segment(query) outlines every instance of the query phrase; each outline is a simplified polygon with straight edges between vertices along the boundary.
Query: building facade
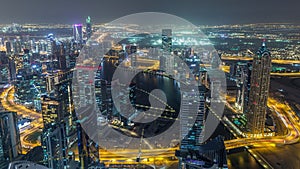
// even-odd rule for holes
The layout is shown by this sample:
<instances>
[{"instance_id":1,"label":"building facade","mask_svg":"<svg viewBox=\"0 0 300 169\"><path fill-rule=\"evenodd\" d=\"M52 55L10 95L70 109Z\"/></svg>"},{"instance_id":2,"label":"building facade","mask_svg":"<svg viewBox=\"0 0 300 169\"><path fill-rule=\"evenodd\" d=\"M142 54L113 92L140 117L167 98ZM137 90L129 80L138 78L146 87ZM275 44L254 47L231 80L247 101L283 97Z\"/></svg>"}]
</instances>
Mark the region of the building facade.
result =
<instances>
[{"instance_id":1,"label":"building facade","mask_svg":"<svg viewBox=\"0 0 300 169\"><path fill-rule=\"evenodd\" d=\"M249 100L250 84L251 76L252 64L247 62L247 63L238 62L235 66L236 67L235 72L236 70L235 76L237 88L236 98L236 102L235 106L237 107L240 112L245 113L245 112L247 109L248 104Z\"/></svg>"},{"instance_id":2,"label":"building facade","mask_svg":"<svg viewBox=\"0 0 300 169\"><path fill-rule=\"evenodd\" d=\"M8 165L8 163L12 161L22 153L21 147L20 136L19 130L17 126L17 114L14 112L0 112L0 168L1 168Z\"/></svg>"},{"instance_id":3,"label":"building facade","mask_svg":"<svg viewBox=\"0 0 300 169\"><path fill-rule=\"evenodd\" d=\"M254 55L253 61L251 77L251 82L249 98L248 109L246 114L248 123L248 127L251 137L260 137L264 135L265 122L266 120L267 102L269 90L270 81L271 59L271 54L264 43L260 48L255 56Z\"/></svg>"}]
</instances>

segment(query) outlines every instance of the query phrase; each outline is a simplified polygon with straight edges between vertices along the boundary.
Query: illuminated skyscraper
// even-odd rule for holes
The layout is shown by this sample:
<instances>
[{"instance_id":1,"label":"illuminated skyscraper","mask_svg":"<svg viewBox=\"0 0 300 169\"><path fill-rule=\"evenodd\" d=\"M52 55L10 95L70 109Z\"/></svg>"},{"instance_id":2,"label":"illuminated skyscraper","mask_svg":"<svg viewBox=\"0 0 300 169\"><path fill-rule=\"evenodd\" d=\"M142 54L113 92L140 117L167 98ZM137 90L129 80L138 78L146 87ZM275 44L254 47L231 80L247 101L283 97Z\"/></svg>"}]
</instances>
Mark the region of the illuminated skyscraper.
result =
<instances>
[{"instance_id":1,"label":"illuminated skyscraper","mask_svg":"<svg viewBox=\"0 0 300 169\"><path fill-rule=\"evenodd\" d=\"M67 145L66 138L65 123L63 123L62 117L59 112L59 101L54 98L46 97L46 96L42 98L42 105L43 121L44 125L42 137L42 144L44 155L44 163L47 167L52 168L56 168L60 169L65 167L67 164Z\"/></svg>"},{"instance_id":2,"label":"illuminated skyscraper","mask_svg":"<svg viewBox=\"0 0 300 169\"><path fill-rule=\"evenodd\" d=\"M190 125L190 128L185 127L180 129L189 133L181 141L180 150L176 151L175 155L179 158L179 169L200 168L226 168L227 164L226 157L226 153L223 138L220 136L205 142L203 142L203 135L201 132L204 130L205 114L206 109L205 104L206 97L205 94L207 89L203 86L199 86L199 93L200 101L199 108L195 123ZM184 115L185 111L194 111L189 109L190 105L186 105L185 102L182 105L183 113ZM181 114L180 121L184 123L188 117ZM213 85L216 91L219 87L220 83L215 81ZM192 93L188 94L192 96Z\"/></svg>"},{"instance_id":3,"label":"illuminated skyscraper","mask_svg":"<svg viewBox=\"0 0 300 169\"><path fill-rule=\"evenodd\" d=\"M55 41L54 36L51 32L49 35L48 33L47 40L47 52L49 55L53 54L53 46L55 45Z\"/></svg>"},{"instance_id":4,"label":"illuminated skyscraper","mask_svg":"<svg viewBox=\"0 0 300 169\"><path fill-rule=\"evenodd\" d=\"M72 94L71 89L71 83L73 75L72 72L67 72L65 73L59 72L51 79L47 79L47 90L53 89L48 96L42 96L42 111L44 127L43 131L42 142L43 147L44 151L44 161L47 166L51 168L65 168L68 164L68 160L67 153L71 147L77 140L76 115L73 106Z\"/></svg>"},{"instance_id":5,"label":"illuminated skyscraper","mask_svg":"<svg viewBox=\"0 0 300 169\"><path fill-rule=\"evenodd\" d=\"M13 52L16 54L18 54L22 52L22 45L20 39L16 40L17 39L14 39L13 44Z\"/></svg>"},{"instance_id":6,"label":"illuminated skyscraper","mask_svg":"<svg viewBox=\"0 0 300 169\"><path fill-rule=\"evenodd\" d=\"M22 64L23 64L22 68L26 70L28 72L30 71L31 65L31 61L32 55L29 50L30 49L24 49L24 55L22 57Z\"/></svg>"},{"instance_id":7,"label":"illuminated skyscraper","mask_svg":"<svg viewBox=\"0 0 300 169\"><path fill-rule=\"evenodd\" d=\"M250 84L251 74L251 70L252 68L251 63L243 63L239 62L235 65L235 75L237 87L236 102L235 106L244 114L247 109L249 98Z\"/></svg>"},{"instance_id":8,"label":"illuminated skyscraper","mask_svg":"<svg viewBox=\"0 0 300 169\"><path fill-rule=\"evenodd\" d=\"M0 112L0 168L6 168L9 162L13 161L17 156L21 154L21 149L20 136L19 131L17 127L17 114L14 112Z\"/></svg>"},{"instance_id":9,"label":"illuminated skyscraper","mask_svg":"<svg viewBox=\"0 0 300 169\"><path fill-rule=\"evenodd\" d=\"M9 58L9 64L8 62L9 72L9 77L11 82L15 80L16 78L16 66L15 62L13 58Z\"/></svg>"},{"instance_id":10,"label":"illuminated skyscraper","mask_svg":"<svg viewBox=\"0 0 300 169\"><path fill-rule=\"evenodd\" d=\"M164 52L168 52L171 53L172 51L172 29L163 29L162 32L162 48Z\"/></svg>"},{"instance_id":11,"label":"illuminated skyscraper","mask_svg":"<svg viewBox=\"0 0 300 169\"><path fill-rule=\"evenodd\" d=\"M75 42L80 43L82 43L82 37L83 39L82 30L82 24L74 24L73 27L73 37L75 41Z\"/></svg>"},{"instance_id":12,"label":"illuminated skyscraper","mask_svg":"<svg viewBox=\"0 0 300 169\"><path fill-rule=\"evenodd\" d=\"M170 73L170 72L174 71L174 56L172 56L172 30L170 29L163 29L162 32L162 56L160 56L160 69Z\"/></svg>"},{"instance_id":13,"label":"illuminated skyscraper","mask_svg":"<svg viewBox=\"0 0 300 169\"><path fill-rule=\"evenodd\" d=\"M8 83L9 79L9 67L8 62L9 64L9 58L7 56L5 51L0 51L0 83Z\"/></svg>"},{"instance_id":14,"label":"illuminated skyscraper","mask_svg":"<svg viewBox=\"0 0 300 169\"><path fill-rule=\"evenodd\" d=\"M11 42L7 41L5 44L6 48L6 53L9 54L13 51L12 50Z\"/></svg>"},{"instance_id":15,"label":"illuminated skyscraper","mask_svg":"<svg viewBox=\"0 0 300 169\"><path fill-rule=\"evenodd\" d=\"M78 124L77 122L77 127L78 143L77 141L79 154L80 164L82 169L86 169L98 163L99 161L99 149L98 144L92 141L83 129L80 123L86 123L82 121L81 120ZM97 118L95 114L91 115L89 112L91 111L80 111L80 115L78 116L84 116L86 117L85 120L89 120L92 125L96 124L97 123L96 120ZM97 135L96 131L94 134Z\"/></svg>"},{"instance_id":16,"label":"illuminated skyscraper","mask_svg":"<svg viewBox=\"0 0 300 169\"><path fill-rule=\"evenodd\" d=\"M92 25L90 16L88 16L86 20L86 36L88 40L91 36L92 34Z\"/></svg>"},{"instance_id":17,"label":"illuminated skyscraper","mask_svg":"<svg viewBox=\"0 0 300 169\"><path fill-rule=\"evenodd\" d=\"M264 132L266 117L267 102L269 90L270 81L271 59L271 55L269 51L266 46L264 41L263 44L258 51L256 56L254 56L253 61L253 66L251 76L251 82L249 98L248 109L246 114L248 122L248 126L250 134L254 137L258 137L263 136Z\"/></svg>"},{"instance_id":18,"label":"illuminated skyscraper","mask_svg":"<svg viewBox=\"0 0 300 169\"><path fill-rule=\"evenodd\" d=\"M137 65L137 52L136 54L137 50L137 46L136 45L132 45L131 47L130 45L130 51L131 65L132 67L136 67Z\"/></svg>"},{"instance_id":19,"label":"illuminated skyscraper","mask_svg":"<svg viewBox=\"0 0 300 169\"><path fill-rule=\"evenodd\" d=\"M183 97L187 97L190 99L185 101L182 104L182 113L180 117L180 121L182 122L181 129L181 137L184 138L181 142L180 147L181 150L185 151L189 149L194 149L200 145L202 144L203 137L201 133L204 126L205 116L206 107L205 109L205 103L206 95L205 97L206 88L203 86L199 86L199 98L200 96L199 102L199 106L198 111L195 123L186 125L187 124L183 124L189 120L186 119L191 118L185 114L187 114L192 111L197 111L197 110L193 109L191 105L191 103L195 101L195 92L185 92L183 93ZM189 133L185 136L184 133Z\"/></svg>"}]
</instances>

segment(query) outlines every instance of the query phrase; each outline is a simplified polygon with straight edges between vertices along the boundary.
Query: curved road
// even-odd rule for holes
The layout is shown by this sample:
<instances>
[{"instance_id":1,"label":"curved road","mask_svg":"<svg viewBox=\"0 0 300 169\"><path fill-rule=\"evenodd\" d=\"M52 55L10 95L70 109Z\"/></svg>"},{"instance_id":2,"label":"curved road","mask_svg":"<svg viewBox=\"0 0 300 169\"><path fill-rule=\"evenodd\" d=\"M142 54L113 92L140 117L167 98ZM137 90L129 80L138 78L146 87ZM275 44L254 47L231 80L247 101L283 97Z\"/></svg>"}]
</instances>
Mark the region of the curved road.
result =
<instances>
[{"instance_id":1,"label":"curved road","mask_svg":"<svg viewBox=\"0 0 300 169\"><path fill-rule=\"evenodd\" d=\"M27 140L28 136L36 132L41 130L43 128L42 115L39 113L29 109L26 107L22 105L16 104L14 101L14 87L12 86L2 92L1 97L1 103L4 108L9 111L15 112L19 115L23 115L21 116L35 119L31 122L31 128L27 129L21 133L20 134L20 138L21 144L23 148L23 153L29 152L27 151L31 149L34 147L39 146L42 144L39 142L35 143L31 143L31 142Z\"/></svg>"}]
</instances>

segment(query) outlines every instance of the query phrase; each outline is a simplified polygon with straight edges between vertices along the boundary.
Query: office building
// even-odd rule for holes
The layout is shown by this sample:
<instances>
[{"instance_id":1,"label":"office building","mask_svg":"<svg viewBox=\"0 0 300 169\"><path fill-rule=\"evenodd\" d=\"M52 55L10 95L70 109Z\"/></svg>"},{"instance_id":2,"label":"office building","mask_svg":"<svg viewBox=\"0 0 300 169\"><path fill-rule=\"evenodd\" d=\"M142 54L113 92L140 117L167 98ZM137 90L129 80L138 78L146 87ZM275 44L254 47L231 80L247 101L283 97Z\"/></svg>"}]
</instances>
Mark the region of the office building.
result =
<instances>
[{"instance_id":1,"label":"office building","mask_svg":"<svg viewBox=\"0 0 300 169\"><path fill-rule=\"evenodd\" d=\"M72 98L71 86L72 78L72 72L68 72L64 73L59 71L51 77L47 77L47 88L49 94L42 97L42 113L44 125L43 134L42 138L43 142L42 143L44 151L44 159L45 163L48 167L59 168L63 168L69 163L67 154L72 145L77 141L76 130L76 115L74 109ZM48 90L53 89L50 91Z\"/></svg>"},{"instance_id":2,"label":"office building","mask_svg":"<svg viewBox=\"0 0 300 169\"><path fill-rule=\"evenodd\" d=\"M236 98L236 102L235 105L240 112L245 113L245 112L247 109L249 99L250 85L251 75L252 63L248 62L239 62L234 65L236 67L235 70L236 71L235 76L237 88Z\"/></svg>"},{"instance_id":3,"label":"office building","mask_svg":"<svg viewBox=\"0 0 300 169\"><path fill-rule=\"evenodd\" d=\"M169 74L173 74L174 69L175 59L173 55L172 57L172 29L163 29L162 32L162 56L160 56L160 70L166 71Z\"/></svg>"},{"instance_id":4,"label":"office building","mask_svg":"<svg viewBox=\"0 0 300 169\"><path fill-rule=\"evenodd\" d=\"M13 51L12 50L11 42L7 41L8 42L5 42L6 49L6 53L9 54Z\"/></svg>"},{"instance_id":5,"label":"office building","mask_svg":"<svg viewBox=\"0 0 300 169\"><path fill-rule=\"evenodd\" d=\"M86 20L86 35L87 41L92 35L92 24L90 16L88 16Z\"/></svg>"},{"instance_id":6,"label":"office building","mask_svg":"<svg viewBox=\"0 0 300 169\"><path fill-rule=\"evenodd\" d=\"M82 24L74 24L73 27L73 37L75 42L78 43L82 43L83 38L82 29Z\"/></svg>"},{"instance_id":7,"label":"office building","mask_svg":"<svg viewBox=\"0 0 300 169\"><path fill-rule=\"evenodd\" d=\"M60 122L62 117L59 111L59 101L54 98L43 96L42 99L42 112L43 122L44 126L42 136L42 144L44 155L44 165L45 165L50 168L54 168L61 169L66 167L68 161L67 160L67 143L66 138L65 123L58 123Z\"/></svg>"},{"instance_id":8,"label":"office building","mask_svg":"<svg viewBox=\"0 0 300 169\"><path fill-rule=\"evenodd\" d=\"M271 55L264 42L253 59L251 78L249 99L248 108L246 115L247 116L249 133L251 137L259 137L264 136L264 132L266 117L267 106L267 102L269 90L270 81L271 59Z\"/></svg>"},{"instance_id":9,"label":"office building","mask_svg":"<svg viewBox=\"0 0 300 169\"><path fill-rule=\"evenodd\" d=\"M14 112L6 112L0 111L0 168L4 168L5 165L7 168L8 163L12 161L22 153L21 148L20 136L18 127L17 126L17 114Z\"/></svg>"}]
</instances>

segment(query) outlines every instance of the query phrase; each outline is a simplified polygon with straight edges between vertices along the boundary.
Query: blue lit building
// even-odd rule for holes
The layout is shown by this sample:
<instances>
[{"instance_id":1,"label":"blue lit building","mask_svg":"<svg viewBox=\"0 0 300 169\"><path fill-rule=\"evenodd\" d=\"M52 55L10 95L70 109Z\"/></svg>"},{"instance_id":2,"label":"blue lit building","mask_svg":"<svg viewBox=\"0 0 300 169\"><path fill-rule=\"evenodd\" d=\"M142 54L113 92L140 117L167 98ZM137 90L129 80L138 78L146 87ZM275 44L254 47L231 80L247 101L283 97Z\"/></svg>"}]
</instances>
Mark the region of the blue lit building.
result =
<instances>
[{"instance_id":1,"label":"blue lit building","mask_svg":"<svg viewBox=\"0 0 300 169\"><path fill-rule=\"evenodd\" d=\"M74 24L73 27L73 37L75 41L75 42L80 43L82 43L83 38L82 25L83 24Z\"/></svg>"},{"instance_id":2,"label":"blue lit building","mask_svg":"<svg viewBox=\"0 0 300 169\"><path fill-rule=\"evenodd\" d=\"M41 105L40 98L41 94L45 93L46 91L46 84L43 77L44 75L41 73L42 69L42 65L38 64L36 64L31 66L30 71L31 72L25 71L29 69L19 69L17 74L16 77L15 88L16 86L16 93L15 93L17 101L18 102L22 104L26 104L30 105L38 111L41 111Z\"/></svg>"},{"instance_id":3,"label":"blue lit building","mask_svg":"<svg viewBox=\"0 0 300 169\"><path fill-rule=\"evenodd\" d=\"M57 73L47 79L47 84L48 94L43 96L42 97L42 113L44 125L43 133L42 138L42 144L44 151L44 162L48 167L53 168L65 168L69 163L67 154L72 145L77 141L76 132L76 116L75 114L72 100L71 83L72 72L65 73L58 71Z\"/></svg>"},{"instance_id":4,"label":"blue lit building","mask_svg":"<svg viewBox=\"0 0 300 169\"><path fill-rule=\"evenodd\" d=\"M220 104L219 91L221 87L221 82L217 80L210 79L210 90L211 96L206 96L209 92L207 88L207 71L199 66L201 62L195 53L191 50L183 50L182 56L196 78L199 82L198 90L199 100L199 106L195 122L194 124L185 125L185 121L190 117L185 116L186 112L196 111L191 109L191 105L189 103L193 102L195 99L191 96L195 95L195 92L187 92L183 93L183 97L192 99L184 101L181 106L182 111L183 110L179 120L184 124L181 127L181 133L189 133L186 135L181 135L182 139L180 145L180 150L176 151L176 155L179 159L179 168L182 169L214 168L227 168L227 164L226 153L223 138L220 136L209 140L205 142L203 142L204 137L203 132L205 130L204 123L205 125L206 115L211 111L206 107L213 105ZM218 60L219 55L213 55L212 62L211 73L218 73L220 62ZM211 104L205 103L208 98Z\"/></svg>"},{"instance_id":5,"label":"blue lit building","mask_svg":"<svg viewBox=\"0 0 300 169\"><path fill-rule=\"evenodd\" d=\"M51 168L55 168L59 169L64 168L67 164L67 149L66 133L64 125L64 123L57 123L60 121L61 117L59 113L59 101L54 98L43 96L42 99L42 112L43 122L44 126L42 136L42 144L44 155L44 163L47 167Z\"/></svg>"}]
</instances>

